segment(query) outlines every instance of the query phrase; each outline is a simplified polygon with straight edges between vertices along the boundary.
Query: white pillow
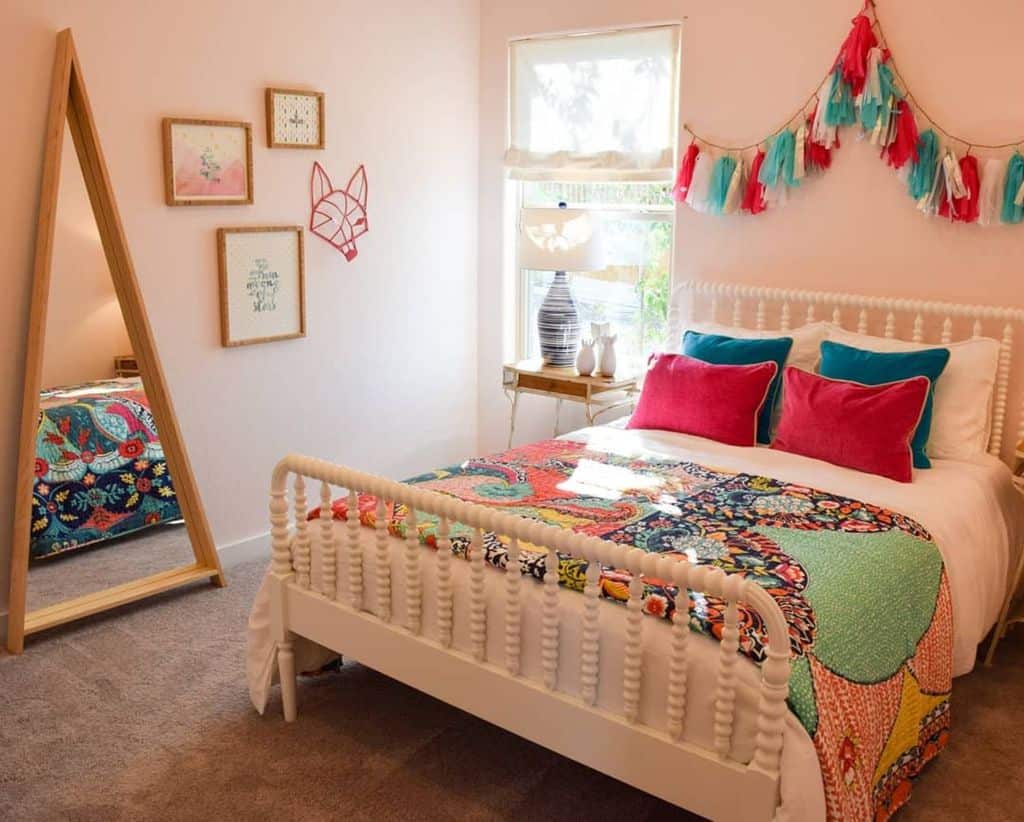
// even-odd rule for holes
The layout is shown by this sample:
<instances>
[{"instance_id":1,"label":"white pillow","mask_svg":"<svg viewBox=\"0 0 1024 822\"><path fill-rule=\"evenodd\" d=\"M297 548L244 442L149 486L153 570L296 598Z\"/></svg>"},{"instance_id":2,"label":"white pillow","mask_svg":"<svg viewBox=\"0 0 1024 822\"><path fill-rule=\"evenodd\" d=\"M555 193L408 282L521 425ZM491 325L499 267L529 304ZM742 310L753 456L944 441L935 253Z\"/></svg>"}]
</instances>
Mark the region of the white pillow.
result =
<instances>
[{"instance_id":1,"label":"white pillow","mask_svg":"<svg viewBox=\"0 0 1024 822\"><path fill-rule=\"evenodd\" d=\"M997 375L1000 342L990 338L981 338L946 344L915 343L902 340L859 334L828 323L827 339L861 349L876 352L906 352L937 348L950 350L950 360L935 385L932 425L926 451L931 458L965 460L987 451L991 430L993 393Z\"/></svg>"},{"instance_id":2,"label":"white pillow","mask_svg":"<svg viewBox=\"0 0 1024 822\"><path fill-rule=\"evenodd\" d=\"M775 329L757 330L709 322L694 322L688 324L685 329L707 334L714 334L744 339L773 339L787 337L793 338L793 344L785 364L813 373L816 372L820 357L820 344L826 337L830 324L825 322L817 322L784 331ZM682 338L677 343L682 351Z\"/></svg>"}]
</instances>

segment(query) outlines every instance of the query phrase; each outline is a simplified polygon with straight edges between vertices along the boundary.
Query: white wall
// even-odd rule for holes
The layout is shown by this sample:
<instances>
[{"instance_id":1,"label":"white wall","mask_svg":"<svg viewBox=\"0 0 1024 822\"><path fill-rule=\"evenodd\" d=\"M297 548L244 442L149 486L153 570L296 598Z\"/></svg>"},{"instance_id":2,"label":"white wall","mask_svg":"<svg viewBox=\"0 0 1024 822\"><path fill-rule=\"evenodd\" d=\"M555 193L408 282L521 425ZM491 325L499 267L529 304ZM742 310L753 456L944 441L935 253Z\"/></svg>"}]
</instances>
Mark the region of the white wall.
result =
<instances>
[{"instance_id":1,"label":"white wall","mask_svg":"<svg viewBox=\"0 0 1024 822\"><path fill-rule=\"evenodd\" d=\"M144 3L109 0L6 0L0 13L0 75L5 78L5 137L0 159L0 259L4 260L4 300L0 300L0 463L0 612L5 609L13 479L34 236L43 153L43 141L55 32L72 26L131 251L189 452L218 545L229 544L267 530L266 495L272 464L289 450L314 454L398 477L465 457L476 445L476 287L478 68L479 8L474 0L279 3L268 0ZM361 162L368 168L370 233L359 240L360 255L352 264L316 237L306 236L308 338L231 350L220 347L215 228L222 225L308 224L310 170L314 159L343 182ZM245 119L254 123L255 206L168 208L163 203L160 121L166 115ZM326 92L327 148L323 152L266 149L263 96L265 86L305 86Z\"/></svg>"}]
</instances>

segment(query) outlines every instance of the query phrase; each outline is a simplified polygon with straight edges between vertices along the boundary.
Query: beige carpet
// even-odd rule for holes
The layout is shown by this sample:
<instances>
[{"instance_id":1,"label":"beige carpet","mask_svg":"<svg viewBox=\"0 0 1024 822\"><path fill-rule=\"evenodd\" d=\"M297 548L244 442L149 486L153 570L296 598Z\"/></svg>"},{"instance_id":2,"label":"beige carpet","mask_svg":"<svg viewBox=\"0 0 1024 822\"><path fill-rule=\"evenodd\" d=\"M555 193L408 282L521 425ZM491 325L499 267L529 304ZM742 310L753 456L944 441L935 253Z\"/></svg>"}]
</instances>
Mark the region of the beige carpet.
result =
<instances>
[{"instance_id":1,"label":"beige carpet","mask_svg":"<svg viewBox=\"0 0 1024 822\"><path fill-rule=\"evenodd\" d=\"M23 658L0 656L0 820L333 820L684 820L693 817L355 664L301 685L299 723L285 726L276 697L262 718L249 705L243 673L244 631L247 609L264 568L260 562L229 569L229 588L220 591L202 584L32 639ZM1021 819L1021 742L1024 738L1024 628L1003 645L997 667L956 681L954 732L949 750L923 774L902 820Z\"/></svg>"},{"instance_id":2,"label":"beige carpet","mask_svg":"<svg viewBox=\"0 0 1024 822\"><path fill-rule=\"evenodd\" d=\"M191 563L195 561L183 522L162 524L91 546L35 560L30 563L27 599L29 611Z\"/></svg>"}]
</instances>

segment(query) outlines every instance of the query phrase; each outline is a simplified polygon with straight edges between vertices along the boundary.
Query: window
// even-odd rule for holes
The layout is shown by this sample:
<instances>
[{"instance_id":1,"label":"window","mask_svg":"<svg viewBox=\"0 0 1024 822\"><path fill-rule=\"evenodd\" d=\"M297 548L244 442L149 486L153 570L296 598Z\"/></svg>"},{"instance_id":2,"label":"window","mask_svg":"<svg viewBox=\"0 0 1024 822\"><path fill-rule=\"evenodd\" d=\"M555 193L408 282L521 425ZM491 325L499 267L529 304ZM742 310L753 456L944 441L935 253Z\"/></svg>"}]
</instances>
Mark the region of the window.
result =
<instances>
[{"instance_id":1,"label":"window","mask_svg":"<svg viewBox=\"0 0 1024 822\"><path fill-rule=\"evenodd\" d=\"M601 226L606 266L599 271L569 272L568 277L579 313L584 337L591 337L590 322L609 322L618 339L616 349L621 366L638 371L649 351L662 344L667 330L674 209L671 194L677 126L678 25L619 32L518 41L510 46L510 128L506 167L517 194L517 225L531 224L530 210L566 206L591 212ZM554 277L553 272L517 269L517 357L530 359L541 356L536 314Z\"/></svg>"},{"instance_id":2,"label":"window","mask_svg":"<svg viewBox=\"0 0 1024 822\"><path fill-rule=\"evenodd\" d=\"M618 334L616 350L619 361L626 370L638 371L649 352L665 342L670 291L670 273L674 210L668 184L523 182L519 184L521 213L533 208L551 208L564 201L570 208L584 208L600 218L607 264L601 271L569 273L568 277L576 302L585 337L590 337L590 322L610 322L613 334ZM519 358L535 358L540 356L537 313L554 276L552 271L519 270Z\"/></svg>"}]
</instances>

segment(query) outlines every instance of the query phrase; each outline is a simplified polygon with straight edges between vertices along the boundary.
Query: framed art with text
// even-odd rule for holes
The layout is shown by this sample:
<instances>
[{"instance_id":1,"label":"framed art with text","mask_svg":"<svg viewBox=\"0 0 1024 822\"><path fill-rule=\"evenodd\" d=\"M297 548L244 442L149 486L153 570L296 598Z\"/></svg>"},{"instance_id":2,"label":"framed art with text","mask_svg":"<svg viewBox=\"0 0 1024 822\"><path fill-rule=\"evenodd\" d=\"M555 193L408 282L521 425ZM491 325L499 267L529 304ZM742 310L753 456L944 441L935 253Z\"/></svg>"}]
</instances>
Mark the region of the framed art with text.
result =
<instances>
[{"instance_id":1,"label":"framed art with text","mask_svg":"<svg viewBox=\"0 0 1024 822\"><path fill-rule=\"evenodd\" d=\"M218 229L218 243L222 346L231 347L305 337L305 295L303 229L297 226L260 226Z\"/></svg>"}]
</instances>

